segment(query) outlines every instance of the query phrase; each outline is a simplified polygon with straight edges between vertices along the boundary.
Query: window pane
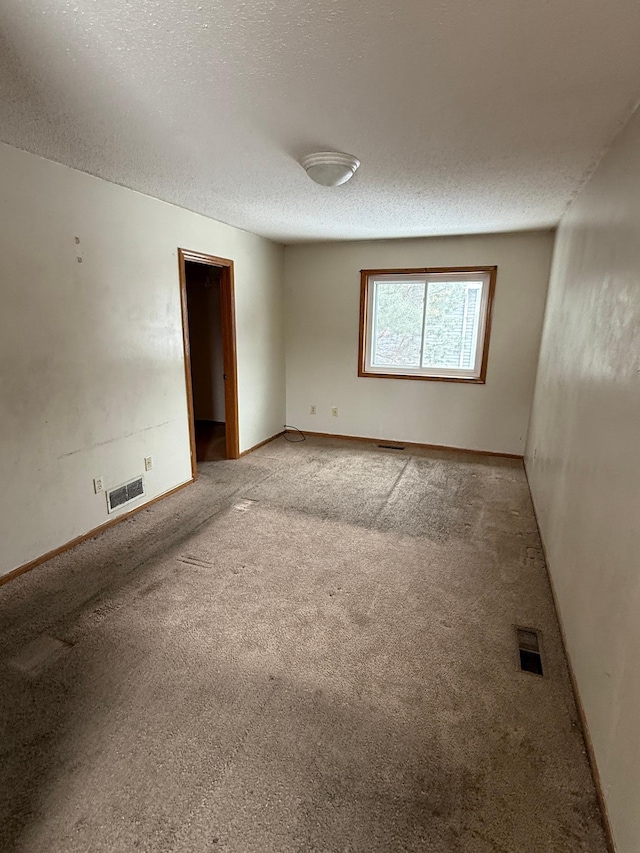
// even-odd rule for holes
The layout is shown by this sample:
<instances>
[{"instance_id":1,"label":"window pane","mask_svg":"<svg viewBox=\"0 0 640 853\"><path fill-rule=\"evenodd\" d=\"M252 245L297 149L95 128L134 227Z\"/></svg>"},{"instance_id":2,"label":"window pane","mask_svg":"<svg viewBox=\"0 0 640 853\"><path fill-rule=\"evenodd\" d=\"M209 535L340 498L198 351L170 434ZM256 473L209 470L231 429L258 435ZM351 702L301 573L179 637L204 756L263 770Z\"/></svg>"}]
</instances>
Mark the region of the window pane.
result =
<instances>
[{"instance_id":1,"label":"window pane","mask_svg":"<svg viewBox=\"0 0 640 853\"><path fill-rule=\"evenodd\" d=\"M466 369L474 370L475 366L476 348L480 319L481 295L482 281L467 281L465 282L430 282L428 288L425 327L425 337L422 363L423 367Z\"/></svg>"},{"instance_id":2,"label":"window pane","mask_svg":"<svg viewBox=\"0 0 640 853\"><path fill-rule=\"evenodd\" d=\"M410 281L408 282L376 282L374 298L374 338L372 344L372 364L376 366L410 367L420 367L420 359L425 283Z\"/></svg>"}]
</instances>

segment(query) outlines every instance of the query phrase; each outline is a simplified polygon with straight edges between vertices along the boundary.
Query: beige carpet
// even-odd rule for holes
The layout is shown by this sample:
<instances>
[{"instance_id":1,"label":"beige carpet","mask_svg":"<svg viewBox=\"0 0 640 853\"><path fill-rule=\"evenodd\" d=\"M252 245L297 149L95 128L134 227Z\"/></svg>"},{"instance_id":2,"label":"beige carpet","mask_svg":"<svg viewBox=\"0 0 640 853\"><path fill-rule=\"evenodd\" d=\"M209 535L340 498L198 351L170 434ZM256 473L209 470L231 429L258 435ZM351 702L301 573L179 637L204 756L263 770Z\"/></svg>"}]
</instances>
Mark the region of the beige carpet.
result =
<instances>
[{"instance_id":1,"label":"beige carpet","mask_svg":"<svg viewBox=\"0 0 640 853\"><path fill-rule=\"evenodd\" d=\"M606 849L522 466L519 462L445 453L382 451L368 444L315 439L296 445L279 438L239 462L206 463L196 484L0 589L0 703L0 848L4 851L99 853L110 851L233 851L239 853L426 851L433 853L602 853ZM543 632L546 674L543 679L516 670L513 624L537 626Z\"/></svg>"}]
</instances>

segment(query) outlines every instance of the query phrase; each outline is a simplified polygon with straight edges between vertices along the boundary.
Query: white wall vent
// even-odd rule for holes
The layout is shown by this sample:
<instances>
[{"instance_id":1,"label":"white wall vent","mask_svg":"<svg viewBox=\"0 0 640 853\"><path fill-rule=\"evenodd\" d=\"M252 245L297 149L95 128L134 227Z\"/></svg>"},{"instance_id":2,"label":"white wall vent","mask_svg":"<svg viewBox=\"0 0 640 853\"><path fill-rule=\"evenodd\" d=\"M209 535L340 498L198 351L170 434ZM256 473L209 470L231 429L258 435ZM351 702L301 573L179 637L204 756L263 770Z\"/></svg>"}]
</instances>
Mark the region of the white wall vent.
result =
<instances>
[{"instance_id":1,"label":"white wall vent","mask_svg":"<svg viewBox=\"0 0 640 853\"><path fill-rule=\"evenodd\" d=\"M130 481L106 492L107 499L108 511L110 513L135 500L141 496L145 495L144 479L142 475Z\"/></svg>"}]
</instances>

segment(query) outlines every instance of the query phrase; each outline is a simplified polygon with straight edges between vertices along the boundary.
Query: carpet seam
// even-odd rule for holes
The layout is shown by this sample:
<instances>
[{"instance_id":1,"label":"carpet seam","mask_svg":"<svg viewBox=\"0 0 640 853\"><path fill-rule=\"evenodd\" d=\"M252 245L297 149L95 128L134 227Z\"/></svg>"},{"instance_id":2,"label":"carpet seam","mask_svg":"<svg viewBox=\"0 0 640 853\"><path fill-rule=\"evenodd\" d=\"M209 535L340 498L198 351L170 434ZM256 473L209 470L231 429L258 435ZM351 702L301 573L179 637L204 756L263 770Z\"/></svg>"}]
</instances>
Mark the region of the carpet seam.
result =
<instances>
[{"instance_id":1,"label":"carpet seam","mask_svg":"<svg viewBox=\"0 0 640 853\"><path fill-rule=\"evenodd\" d=\"M388 507L390 499L397 486L400 481L413 457L410 455L401 469L388 492L383 504L374 516L374 521L378 520L385 509Z\"/></svg>"}]
</instances>

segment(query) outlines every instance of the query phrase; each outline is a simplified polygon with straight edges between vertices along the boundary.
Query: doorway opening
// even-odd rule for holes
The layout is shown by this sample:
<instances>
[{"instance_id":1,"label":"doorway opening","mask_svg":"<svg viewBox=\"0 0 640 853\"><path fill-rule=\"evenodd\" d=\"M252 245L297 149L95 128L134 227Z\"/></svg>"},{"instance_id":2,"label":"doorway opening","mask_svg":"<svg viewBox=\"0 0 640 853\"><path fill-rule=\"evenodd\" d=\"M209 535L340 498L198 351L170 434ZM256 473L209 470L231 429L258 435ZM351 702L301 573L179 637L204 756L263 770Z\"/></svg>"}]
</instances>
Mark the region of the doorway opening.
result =
<instances>
[{"instance_id":1,"label":"doorway opening","mask_svg":"<svg viewBox=\"0 0 640 853\"><path fill-rule=\"evenodd\" d=\"M178 249L180 278L186 388L189 419L192 473L196 479L198 462L239 458L237 403L237 382L233 261L196 252Z\"/></svg>"}]
</instances>

